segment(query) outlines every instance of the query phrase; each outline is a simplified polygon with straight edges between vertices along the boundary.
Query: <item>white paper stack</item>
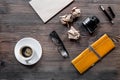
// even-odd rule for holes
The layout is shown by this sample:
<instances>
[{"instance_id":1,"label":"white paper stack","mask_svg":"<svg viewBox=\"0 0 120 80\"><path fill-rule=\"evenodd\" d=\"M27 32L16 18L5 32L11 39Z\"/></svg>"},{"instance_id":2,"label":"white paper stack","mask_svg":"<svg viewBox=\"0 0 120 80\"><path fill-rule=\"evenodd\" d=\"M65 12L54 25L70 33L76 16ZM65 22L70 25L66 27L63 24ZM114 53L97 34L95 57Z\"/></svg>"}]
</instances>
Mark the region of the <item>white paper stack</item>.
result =
<instances>
[{"instance_id":1,"label":"white paper stack","mask_svg":"<svg viewBox=\"0 0 120 80\"><path fill-rule=\"evenodd\" d=\"M74 1L72 0L32 0L29 2L30 4L33 8L43 21L45 23L60 11L72 2Z\"/></svg>"}]
</instances>

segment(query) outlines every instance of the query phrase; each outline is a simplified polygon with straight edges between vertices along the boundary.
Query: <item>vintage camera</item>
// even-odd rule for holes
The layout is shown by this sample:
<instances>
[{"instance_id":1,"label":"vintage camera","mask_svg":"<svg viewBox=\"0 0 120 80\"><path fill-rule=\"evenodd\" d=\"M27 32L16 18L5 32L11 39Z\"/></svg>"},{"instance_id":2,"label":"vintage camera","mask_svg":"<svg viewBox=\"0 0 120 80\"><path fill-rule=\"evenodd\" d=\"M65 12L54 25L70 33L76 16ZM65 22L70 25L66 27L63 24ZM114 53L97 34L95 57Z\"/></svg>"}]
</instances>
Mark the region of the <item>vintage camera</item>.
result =
<instances>
[{"instance_id":1,"label":"vintage camera","mask_svg":"<svg viewBox=\"0 0 120 80\"><path fill-rule=\"evenodd\" d=\"M96 16L92 16L87 18L82 22L82 24L87 30L90 34L94 34L92 33L94 32L96 28L98 23L100 22L98 18Z\"/></svg>"}]
</instances>

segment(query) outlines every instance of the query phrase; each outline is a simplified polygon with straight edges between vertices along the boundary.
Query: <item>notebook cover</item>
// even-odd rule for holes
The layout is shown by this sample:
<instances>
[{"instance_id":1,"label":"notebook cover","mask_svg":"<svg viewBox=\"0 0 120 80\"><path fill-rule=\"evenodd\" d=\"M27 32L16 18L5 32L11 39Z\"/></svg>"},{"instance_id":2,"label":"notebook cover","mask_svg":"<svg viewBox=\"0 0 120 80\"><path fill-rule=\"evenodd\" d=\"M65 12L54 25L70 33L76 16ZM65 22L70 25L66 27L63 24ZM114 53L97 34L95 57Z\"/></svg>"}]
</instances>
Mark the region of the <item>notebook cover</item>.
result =
<instances>
[{"instance_id":1,"label":"notebook cover","mask_svg":"<svg viewBox=\"0 0 120 80\"><path fill-rule=\"evenodd\" d=\"M72 0L32 0L29 2L30 4L39 16L40 16L44 23L45 23L60 11L72 2L74 1Z\"/></svg>"},{"instance_id":2,"label":"notebook cover","mask_svg":"<svg viewBox=\"0 0 120 80\"><path fill-rule=\"evenodd\" d=\"M111 50L115 47L115 45L111 39L109 38L107 34L104 34L104 35L91 45L90 45L95 51L95 52L90 49L89 47L86 49L74 59L73 58L72 63L77 70L81 73L85 72L86 70L92 66L99 60L100 60L100 56L102 58L104 56ZM99 54L99 58L98 56Z\"/></svg>"}]
</instances>

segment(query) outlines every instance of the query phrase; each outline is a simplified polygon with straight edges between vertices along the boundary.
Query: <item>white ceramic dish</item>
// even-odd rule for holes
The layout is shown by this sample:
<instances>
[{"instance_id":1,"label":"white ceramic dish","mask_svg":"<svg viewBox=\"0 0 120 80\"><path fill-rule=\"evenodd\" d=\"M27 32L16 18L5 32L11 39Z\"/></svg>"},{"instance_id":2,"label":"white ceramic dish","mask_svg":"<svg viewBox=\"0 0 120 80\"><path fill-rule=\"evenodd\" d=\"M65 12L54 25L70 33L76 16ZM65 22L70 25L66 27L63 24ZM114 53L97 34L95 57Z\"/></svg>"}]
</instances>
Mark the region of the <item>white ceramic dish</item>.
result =
<instances>
[{"instance_id":1,"label":"white ceramic dish","mask_svg":"<svg viewBox=\"0 0 120 80\"><path fill-rule=\"evenodd\" d=\"M18 41L16 45L15 44L14 52L16 59L21 63L25 65L32 65L38 62L40 59L42 55L42 48L39 42L35 39L28 37L29 38L24 38ZM27 62L22 58L20 57L20 53L19 52L21 47L26 46L27 45L33 48L36 54L34 55L32 59L28 62Z\"/></svg>"}]
</instances>

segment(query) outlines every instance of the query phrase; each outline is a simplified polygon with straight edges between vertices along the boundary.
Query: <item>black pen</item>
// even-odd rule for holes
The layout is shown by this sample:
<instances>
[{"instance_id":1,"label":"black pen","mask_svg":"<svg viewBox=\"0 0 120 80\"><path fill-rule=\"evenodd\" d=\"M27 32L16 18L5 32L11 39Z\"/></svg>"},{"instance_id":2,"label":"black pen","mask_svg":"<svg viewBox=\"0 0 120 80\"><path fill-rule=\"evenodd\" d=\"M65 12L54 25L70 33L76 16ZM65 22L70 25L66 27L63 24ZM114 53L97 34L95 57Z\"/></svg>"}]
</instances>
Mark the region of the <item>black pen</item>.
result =
<instances>
[{"instance_id":1,"label":"black pen","mask_svg":"<svg viewBox=\"0 0 120 80\"><path fill-rule=\"evenodd\" d=\"M115 14L110 6L108 8L111 14L112 18L115 18Z\"/></svg>"},{"instance_id":2,"label":"black pen","mask_svg":"<svg viewBox=\"0 0 120 80\"><path fill-rule=\"evenodd\" d=\"M102 10L108 19L112 24L114 23L112 19L105 9L104 8L104 7L100 5L101 10Z\"/></svg>"}]
</instances>

